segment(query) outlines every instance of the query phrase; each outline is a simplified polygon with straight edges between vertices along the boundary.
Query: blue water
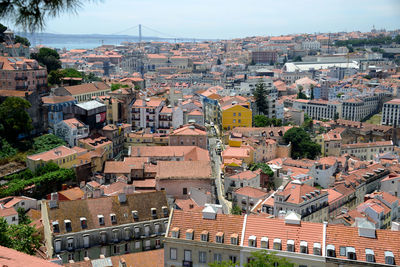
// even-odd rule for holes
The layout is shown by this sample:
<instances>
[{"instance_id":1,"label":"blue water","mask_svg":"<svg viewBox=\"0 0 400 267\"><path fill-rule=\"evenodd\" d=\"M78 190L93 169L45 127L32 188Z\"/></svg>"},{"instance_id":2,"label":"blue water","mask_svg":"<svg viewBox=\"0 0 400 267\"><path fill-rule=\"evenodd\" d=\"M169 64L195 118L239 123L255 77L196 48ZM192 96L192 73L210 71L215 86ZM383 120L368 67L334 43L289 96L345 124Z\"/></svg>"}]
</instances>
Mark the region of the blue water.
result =
<instances>
[{"instance_id":1,"label":"blue water","mask_svg":"<svg viewBox=\"0 0 400 267\"><path fill-rule=\"evenodd\" d=\"M123 42L138 42L138 37L134 36L122 35L76 35L72 34L68 35L62 34L58 34L38 33L33 35L25 33L16 33L27 38L28 38L30 42L32 47L39 45L43 45L49 47L61 49L66 48L67 50L74 49L90 49L98 47L103 44L108 45L119 45ZM143 42L156 41L171 42L175 42L175 39L162 38L152 37L144 37ZM180 39L176 41L183 42L192 41L192 39ZM201 39L196 41L202 41Z\"/></svg>"}]
</instances>

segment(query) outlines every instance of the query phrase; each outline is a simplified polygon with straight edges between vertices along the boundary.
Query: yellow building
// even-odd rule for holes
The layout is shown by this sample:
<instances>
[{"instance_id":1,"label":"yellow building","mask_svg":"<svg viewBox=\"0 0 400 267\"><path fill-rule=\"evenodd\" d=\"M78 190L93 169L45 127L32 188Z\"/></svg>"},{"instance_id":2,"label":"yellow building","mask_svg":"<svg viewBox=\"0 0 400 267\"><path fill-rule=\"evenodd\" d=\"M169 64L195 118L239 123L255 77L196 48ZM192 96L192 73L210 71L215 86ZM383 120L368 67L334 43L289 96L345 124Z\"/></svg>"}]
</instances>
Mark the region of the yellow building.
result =
<instances>
[{"instance_id":1,"label":"yellow building","mask_svg":"<svg viewBox=\"0 0 400 267\"><path fill-rule=\"evenodd\" d=\"M252 125L252 113L251 109L242 104L234 104L232 105L226 105L221 108L222 110L222 126L224 130L230 130L236 127L251 127Z\"/></svg>"},{"instance_id":2,"label":"yellow building","mask_svg":"<svg viewBox=\"0 0 400 267\"><path fill-rule=\"evenodd\" d=\"M49 162L53 162L57 164L60 168L64 168L68 169L73 167L77 162L77 151L64 146L60 146L51 150L33 155L27 156L27 167L33 172L37 170L37 168L42 167Z\"/></svg>"},{"instance_id":3,"label":"yellow building","mask_svg":"<svg viewBox=\"0 0 400 267\"><path fill-rule=\"evenodd\" d=\"M84 148L90 151L97 150L100 148L104 151L106 159L111 159L113 156L113 143L106 137L100 136L100 137L93 139L91 138L79 139L78 142L79 147Z\"/></svg>"}]
</instances>

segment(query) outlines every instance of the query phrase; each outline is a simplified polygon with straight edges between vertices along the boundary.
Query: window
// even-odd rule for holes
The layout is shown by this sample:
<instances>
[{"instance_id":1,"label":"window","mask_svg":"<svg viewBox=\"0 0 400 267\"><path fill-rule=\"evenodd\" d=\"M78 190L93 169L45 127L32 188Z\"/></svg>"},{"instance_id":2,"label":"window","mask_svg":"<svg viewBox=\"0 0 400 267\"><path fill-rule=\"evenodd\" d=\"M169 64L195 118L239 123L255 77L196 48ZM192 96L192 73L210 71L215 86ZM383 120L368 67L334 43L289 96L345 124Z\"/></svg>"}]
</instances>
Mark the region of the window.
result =
<instances>
[{"instance_id":1,"label":"window","mask_svg":"<svg viewBox=\"0 0 400 267\"><path fill-rule=\"evenodd\" d=\"M53 229L54 234L55 233L59 233L60 232L59 227L58 221L54 221L53 223L52 221Z\"/></svg>"},{"instance_id":2,"label":"window","mask_svg":"<svg viewBox=\"0 0 400 267\"><path fill-rule=\"evenodd\" d=\"M150 234L150 226L149 225L145 225L144 227L145 235L146 236L148 237Z\"/></svg>"},{"instance_id":3,"label":"window","mask_svg":"<svg viewBox=\"0 0 400 267\"><path fill-rule=\"evenodd\" d=\"M152 249L151 248L151 240L146 240L144 244L146 250Z\"/></svg>"},{"instance_id":4,"label":"window","mask_svg":"<svg viewBox=\"0 0 400 267\"><path fill-rule=\"evenodd\" d=\"M394 262L394 254L390 251L386 251L384 252L385 256L385 264L388 264L392 265L396 264Z\"/></svg>"},{"instance_id":5,"label":"window","mask_svg":"<svg viewBox=\"0 0 400 267\"><path fill-rule=\"evenodd\" d=\"M101 239L102 243L106 243L107 239L107 236L106 232L101 232Z\"/></svg>"},{"instance_id":6,"label":"window","mask_svg":"<svg viewBox=\"0 0 400 267\"><path fill-rule=\"evenodd\" d=\"M138 213L135 209L133 212L132 210L132 215L134 219L134 220L138 220L139 218L138 217Z\"/></svg>"},{"instance_id":7,"label":"window","mask_svg":"<svg viewBox=\"0 0 400 267\"><path fill-rule=\"evenodd\" d=\"M241 116L241 113L239 111L238 116Z\"/></svg>"},{"instance_id":8,"label":"window","mask_svg":"<svg viewBox=\"0 0 400 267\"><path fill-rule=\"evenodd\" d=\"M67 241L67 248L68 250L72 250L73 248L74 239L72 238L68 238Z\"/></svg>"},{"instance_id":9,"label":"window","mask_svg":"<svg viewBox=\"0 0 400 267\"><path fill-rule=\"evenodd\" d=\"M99 225L104 225L104 216L102 215L98 215Z\"/></svg>"},{"instance_id":10,"label":"window","mask_svg":"<svg viewBox=\"0 0 400 267\"><path fill-rule=\"evenodd\" d=\"M208 232L204 231L203 233L202 231L201 237L201 241L206 242L208 241Z\"/></svg>"},{"instance_id":11,"label":"window","mask_svg":"<svg viewBox=\"0 0 400 267\"><path fill-rule=\"evenodd\" d=\"M115 246L114 244L113 249L114 254L119 254L119 248L116 244Z\"/></svg>"},{"instance_id":12,"label":"window","mask_svg":"<svg viewBox=\"0 0 400 267\"><path fill-rule=\"evenodd\" d=\"M127 242L124 246L124 251L127 252L129 251L129 247Z\"/></svg>"},{"instance_id":13,"label":"window","mask_svg":"<svg viewBox=\"0 0 400 267\"><path fill-rule=\"evenodd\" d=\"M308 252L308 243L305 241L301 241L300 244L300 253L304 253L307 254Z\"/></svg>"},{"instance_id":14,"label":"window","mask_svg":"<svg viewBox=\"0 0 400 267\"><path fill-rule=\"evenodd\" d=\"M273 249L276 250L281 250L281 240L279 239L274 239L273 245Z\"/></svg>"},{"instance_id":15,"label":"window","mask_svg":"<svg viewBox=\"0 0 400 267\"><path fill-rule=\"evenodd\" d=\"M69 253L68 256L68 261L74 260L74 254L73 253Z\"/></svg>"},{"instance_id":16,"label":"window","mask_svg":"<svg viewBox=\"0 0 400 267\"><path fill-rule=\"evenodd\" d=\"M187 188L183 188L183 195L187 195Z\"/></svg>"},{"instance_id":17,"label":"window","mask_svg":"<svg viewBox=\"0 0 400 267\"><path fill-rule=\"evenodd\" d=\"M87 221L85 217L81 217L80 220L82 229L86 229L87 227Z\"/></svg>"},{"instance_id":18,"label":"window","mask_svg":"<svg viewBox=\"0 0 400 267\"><path fill-rule=\"evenodd\" d=\"M341 246L340 249L340 256L346 256L346 247Z\"/></svg>"},{"instance_id":19,"label":"window","mask_svg":"<svg viewBox=\"0 0 400 267\"><path fill-rule=\"evenodd\" d=\"M353 247L347 247L346 250L347 254L347 258L351 260L356 260L356 255L355 248Z\"/></svg>"},{"instance_id":20,"label":"window","mask_svg":"<svg viewBox=\"0 0 400 267\"><path fill-rule=\"evenodd\" d=\"M214 256L214 261L218 262L218 263L222 262L222 255L219 253L215 253Z\"/></svg>"},{"instance_id":21,"label":"window","mask_svg":"<svg viewBox=\"0 0 400 267\"><path fill-rule=\"evenodd\" d=\"M55 252L57 253L61 251L61 240L55 240Z\"/></svg>"},{"instance_id":22,"label":"window","mask_svg":"<svg viewBox=\"0 0 400 267\"><path fill-rule=\"evenodd\" d=\"M89 246L89 235L84 235L83 238L84 248L88 248Z\"/></svg>"},{"instance_id":23,"label":"window","mask_svg":"<svg viewBox=\"0 0 400 267\"><path fill-rule=\"evenodd\" d=\"M374 254L373 250L369 249L365 249L366 257L366 261L369 262L375 262Z\"/></svg>"},{"instance_id":24,"label":"window","mask_svg":"<svg viewBox=\"0 0 400 267\"><path fill-rule=\"evenodd\" d=\"M190 250L184 250L184 261L192 262L190 261L192 261L192 251Z\"/></svg>"},{"instance_id":25,"label":"window","mask_svg":"<svg viewBox=\"0 0 400 267\"><path fill-rule=\"evenodd\" d=\"M207 252L203 251L200 251L199 254L199 263L206 263L207 261Z\"/></svg>"},{"instance_id":26,"label":"window","mask_svg":"<svg viewBox=\"0 0 400 267\"><path fill-rule=\"evenodd\" d=\"M138 241L136 242L135 243L135 249L140 249L141 245L141 243L142 242Z\"/></svg>"},{"instance_id":27,"label":"window","mask_svg":"<svg viewBox=\"0 0 400 267\"><path fill-rule=\"evenodd\" d=\"M236 123L236 119L233 119L233 123Z\"/></svg>"},{"instance_id":28,"label":"window","mask_svg":"<svg viewBox=\"0 0 400 267\"><path fill-rule=\"evenodd\" d=\"M238 240L236 236L232 236L234 237L231 237L231 245L237 245L237 240Z\"/></svg>"},{"instance_id":29,"label":"window","mask_svg":"<svg viewBox=\"0 0 400 267\"><path fill-rule=\"evenodd\" d=\"M71 232L72 230L71 221L69 220L64 220L66 231L67 232Z\"/></svg>"},{"instance_id":30,"label":"window","mask_svg":"<svg viewBox=\"0 0 400 267\"><path fill-rule=\"evenodd\" d=\"M193 240L194 232L193 234L194 230L192 229L188 229L186 232L186 239L189 240Z\"/></svg>"},{"instance_id":31,"label":"window","mask_svg":"<svg viewBox=\"0 0 400 267\"><path fill-rule=\"evenodd\" d=\"M216 243L223 243L223 233L222 232L218 232L216 235Z\"/></svg>"},{"instance_id":32,"label":"window","mask_svg":"<svg viewBox=\"0 0 400 267\"><path fill-rule=\"evenodd\" d=\"M160 239L156 239L155 242L155 248L160 248L161 247L161 243Z\"/></svg>"},{"instance_id":33,"label":"window","mask_svg":"<svg viewBox=\"0 0 400 267\"><path fill-rule=\"evenodd\" d=\"M119 238L119 234L118 236L119 232L119 231L120 230L116 229L114 230L113 231L113 238L114 242L118 242Z\"/></svg>"},{"instance_id":34,"label":"window","mask_svg":"<svg viewBox=\"0 0 400 267\"><path fill-rule=\"evenodd\" d=\"M233 116L236 116L236 113L234 111Z\"/></svg>"},{"instance_id":35,"label":"window","mask_svg":"<svg viewBox=\"0 0 400 267\"><path fill-rule=\"evenodd\" d=\"M176 260L177 258L177 249L175 248L170 248L170 259L172 260Z\"/></svg>"},{"instance_id":36,"label":"window","mask_svg":"<svg viewBox=\"0 0 400 267\"><path fill-rule=\"evenodd\" d=\"M313 254L316 255L321 255L321 244L319 243L314 243L313 250Z\"/></svg>"},{"instance_id":37,"label":"window","mask_svg":"<svg viewBox=\"0 0 400 267\"><path fill-rule=\"evenodd\" d=\"M241 119L238 119L238 123L241 123Z\"/></svg>"},{"instance_id":38,"label":"window","mask_svg":"<svg viewBox=\"0 0 400 267\"><path fill-rule=\"evenodd\" d=\"M229 260L233 263L236 263L237 261L237 256L231 256L233 255L229 256Z\"/></svg>"},{"instance_id":39,"label":"window","mask_svg":"<svg viewBox=\"0 0 400 267\"><path fill-rule=\"evenodd\" d=\"M180 228L176 227L172 229L172 237L175 238L179 238L179 229Z\"/></svg>"},{"instance_id":40,"label":"window","mask_svg":"<svg viewBox=\"0 0 400 267\"><path fill-rule=\"evenodd\" d=\"M253 235L249 237L248 244L249 247L256 247L256 236Z\"/></svg>"},{"instance_id":41,"label":"window","mask_svg":"<svg viewBox=\"0 0 400 267\"><path fill-rule=\"evenodd\" d=\"M110 214L111 223L113 223L113 224L117 222L116 215L114 214Z\"/></svg>"},{"instance_id":42,"label":"window","mask_svg":"<svg viewBox=\"0 0 400 267\"><path fill-rule=\"evenodd\" d=\"M268 238L266 237L262 237L261 240L261 248L269 249L268 248Z\"/></svg>"},{"instance_id":43,"label":"window","mask_svg":"<svg viewBox=\"0 0 400 267\"><path fill-rule=\"evenodd\" d=\"M292 252L294 252L294 240L287 240L287 251Z\"/></svg>"}]
</instances>

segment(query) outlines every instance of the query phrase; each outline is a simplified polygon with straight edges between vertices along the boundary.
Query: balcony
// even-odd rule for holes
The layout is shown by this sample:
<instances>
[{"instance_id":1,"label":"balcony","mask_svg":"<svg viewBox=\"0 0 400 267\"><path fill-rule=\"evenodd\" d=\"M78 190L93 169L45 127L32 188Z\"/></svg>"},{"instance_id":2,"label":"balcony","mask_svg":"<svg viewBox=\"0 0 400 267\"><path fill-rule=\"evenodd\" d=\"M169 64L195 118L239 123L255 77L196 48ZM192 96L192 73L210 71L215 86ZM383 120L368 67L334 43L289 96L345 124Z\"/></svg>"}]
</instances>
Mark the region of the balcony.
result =
<instances>
[{"instance_id":1,"label":"balcony","mask_svg":"<svg viewBox=\"0 0 400 267\"><path fill-rule=\"evenodd\" d=\"M28 77L24 75L20 76L15 76L15 80L27 80Z\"/></svg>"},{"instance_id":2,"label":"balcony","mask_svg":"<svg viewBox=\"0 0 400 267\"><path fill-rule=\"evenodd\" d=\"M159 119L161 121L172 121L172 116L160 116Z\"/></svg>"},{"instance_id":3,"label":"balcony","mask_svg":"<svg viewBox=\"0 0 400 267\"><path fill-rule=\"evenodd\" d=\"M17 85L16 88L16 90L24 90L28 89L28 85Z\"/></svg>"},{"instance_id":4,"label":"balcony","mask_svg":"<svg viewBox=\"0 0 400 267\"><path fill-rule=\"evenodd\" d=\"M48 76L45 74L40 74L36 75L36 78L45 78Z\"/></svg>"}]
</instances>

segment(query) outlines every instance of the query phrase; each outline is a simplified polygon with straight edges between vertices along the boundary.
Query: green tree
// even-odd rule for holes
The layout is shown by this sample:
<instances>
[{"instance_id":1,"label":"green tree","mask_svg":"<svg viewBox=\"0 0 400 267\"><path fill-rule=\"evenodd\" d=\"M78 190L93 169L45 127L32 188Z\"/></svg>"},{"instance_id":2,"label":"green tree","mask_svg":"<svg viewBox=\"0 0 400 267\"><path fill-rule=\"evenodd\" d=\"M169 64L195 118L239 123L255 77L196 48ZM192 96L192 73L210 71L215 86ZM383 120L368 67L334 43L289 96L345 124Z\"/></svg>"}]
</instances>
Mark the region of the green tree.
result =
<instances>
[{"instance_id":1,"label":"green tree","mask_svg":"<svg viewBox=\"0 0 400 267\"><path fill-rule=\"evenodd\" d=\"M89 73L88 75L84 74L83 75L83 79L85 83L89 83L97 81L102 81L102 79L94 74L95 73Z\"/></svg>"},{"instance_id":2,"label":"green tree","mask_svg":"<svg viewBox=\"0 0 400 267\"><path fill-rule=\"evenodd\" d=\"M0 159L8 158L13 156L17 154L17 150L10 145L7 141L6 139L0 137Z\"/></svg>"},{"instance_id":3,"label":"green tree","mask_svg":"<svg viewBox=\"0 0 400 267\"><path fill-rule=\"evenodd\" d=\"M16 35L15 36L15 43L21 43L21 44L26 46L29 47L30 47L31 44L30 43L28 39L27 38Z\"/></svg>"},{"instance_id":4,"label":"green tree","mask_svg":"<svg viewBox=\"0 0 400 267\"><path fill-rule=\"evenodd\" d=\"M300 56L296 56L293 61L296 62L301 62L302 61L302 57Z\"/></svg>"},{"instance_id":5,"label":"green tree","mask_svg":"<svg viewBox=\"0 0 400 267\"><path fill-rule=\"evenodd\" d=\"M15 97L7 97L5 101L0 104L0 123L2 131L1 134L8 140L6 141L15 142L19 136L28 134L33 129L32 125L32 121L29 115L26 110L32 106L27 100L21 98Z\"/></svg>"},{"instance_id":6,"label":"green tree","mask_svg":"<svg viewBox=\"0 0 400 267\"><path fill-rule=\"evenodd\" d=\"M57 51L53 49L49 48L40 48L38 53L32 53L31 56L32 59L36 59L39 63L43 65L47 68L47 72L49 73L54 70L60 69L61 68L61 64L60 57Z\"/></svg>"},{"instance_id":7,"label":"green tree","mask_svg":"<svg viewBox=\"0 0 400 267\"><path fill-rule=\"evenodd\" d=\"M258 112L261 114L265 114L268 107L267 100L267 92L264 83L261 83L261 82L257 84L255 89L253 92L254 98L255 96L255 101L257 108Z\"/></svg>"},{"instance_id":8,"label":"green tree","mask_svg":"<svg viewBox=\"0 0 400 267\"><path fill-rule=\"evenodd\" d=\"M314 86L312 83L310 87L311 93L310 99L313 100L314 98Z\"/></svg>"},{"instance_id":9,"label":"green tree","mask_svg":"<svg viewBox=\"0 0 400 267\"><path fill-rule=\"evenodd\" d=\"M62 145L66 145L65 141L59 137L53 134L46 134L41 136L34 139L33 147L34 151L31 153L35 154L47 151Z\"/></svg>"},{"instance_id":10,"label":"green tree","mask_svg":"<svg viewBox=\"0 0 400 267\"><path fill-rule=\"evenodd\" d=\"M307 100L308 99L306 95L306 94L303 93L303 89L304 89L300 84L298 88L299 91L297 95L297 99L303 99Z\"/></svg>"},{"instance_id":11,"label":"green tree","mask_svg":"<svg viewBox=\"0 0 400 267\"><path fill-rule=\"evenodd\" d=\"M263 173L269 176L269 177L273 177L274 176L274 172L272 170L269 166L268 164L259 162L259 163L252 164L249 168L249 170L254 171L258 169L261 169L262 173Z\"/></svg>"},{"instance_id":12,"label":"green tree","mask_svg":"<svg viewBox=\"0 0 400 267\"><path fill-rule=\"evenodd\" d=\"M264 115L255 115L254 118L253 123L255 127L265 127L271 124L269 120L269 118Z\"/></svg>"},{"instance_id":13,"label":"green tree","mask_svg":"<svg viewBox=\"0 0 400 267\"><path fill-rule=\"evenodd\" d=\"M251 258L250 262L244 264L245 267L273 267L277 266L282 267L292 267L295 265L285 258L276 256L276 253L269 252L265 250L260 250L251 253ZM230 261L225 261L218 263L219 262L210 263L209 266L212 267L233 267L237 266L237 263L233 263Z\"/></svg>"},{"instance_id":14,"label":"green tree","mask_svg":"<svg viewBox=\"0 0 400 267\"><path fill-rule=\"evenodd\" d=\"M20 206L17 210L18 214L18 220L19 224L25 224L27 225L31 223L31 222L30 218L26 215L26 211L21 207Z\"/></svg>"},{"instance_id":15,"label":"green tree","mask_svg":"<svg viewBox=\"0 0 400 267\"><path fill-rule=\"evenodd\" d=\"M335 121L339 119L339 114L337 111L334 115L334 119Z\"/></svg>"},{"instance_id":16,"label":"green tree","mask_svg":"<svg viewBox=\"0 0 400 267\"><path fill-rule=\"evenodd\" d=\"M40 237L35 228L26 224L19 224L17 225L9 225L8 233L10 237L11 241L11 248L27 254L34 255L36 251L40 246Z\"/></svg>"},{"instance_id":17,"label":"green tree","mask_svg":"<svg viewBox=\"0 0 400 267\"><path fill-rule=\"evenodd\" d=\"M4 217L0 217L0 244L1 246L10 247L11 243L10 236L9 238L8 231L8 224Z\"/></svg>"},{"instance_id":18,"label":"green tree","mask_svg":"<svg viewBox=\"0 0 400 267\"><path fill-rule=\"evenodd\" d=\"M64 77L70 77L79 78L83 78L82 73L75 69L71 68L65 68L67 69L63 69L62 72L64 75Z\"/></svg>"},{"instance_id":19,"label":"green tree","mask_svg":"<svg viewBox=\"0 0 400 267\"><path fill-rule=\"evenodd\" d=\"M297 127L293 127L286 132L283 138L286 143L291 143L292 158L297 159L307 157L305 158L314 159L319 155L321 151L320 145L312 141L310 135L302 128Z\"/></svg>"},{"instance_id":20,"label":"green tree","mask_svg":"<svg viewBox=\"0 0 400 267\"><path fill-rule=\"evenodd\" d=\"M0 17L6 20L10 20L14 24L32 32L38 30L43 30L47 20L58 16L65 12L76 13L78 9L82 6L84 2L90 2L86 0L68 0L64 1L58 0L8 0L0 2Z\"/></svg>"},{"instance_id":21,"label":"green tree","mask_svg":"<svg viewBox=\"0 0 400 267\"><path fill-rule=\"evenodd\" d=\"M4 33L7 29L8 28L4 25L0 23L0 43L5 41L4 38Z\"/></svg>"},{"instance_id":22,"label":"green tree","mask_svg":"<svg viewBox=\"0 0 400 267\"><path fill-rule=\"evenodd\" d=\"M117 90L121 88L129 88L129 85L122 84L118 83L115 83L111 84L111 91L113 91Z\"/></svg>"},{"instance_id":23,"label":"green tree","mask_svg":"<svg viewBox=\"0 0 400 267\"><path fill-rule=\"evenodd\" d=\"M48 84L51 85L60 85L62 82L63 77L64 79L64 75L62 71L63 70L58 69L59 70L53 70L49 72L48 77Z\"/></svg>"},{"instance_id":24,"label":"green tree","mask_svg":"<svg viewBox=\"0 0 400 267\"><path fill-rule=\"evenodd\" d=\"M230 213L234 215L241 215L242 213L242 211L239 206L235 205L233 205L230 210Z\"/></svg>"}]
</instances>

